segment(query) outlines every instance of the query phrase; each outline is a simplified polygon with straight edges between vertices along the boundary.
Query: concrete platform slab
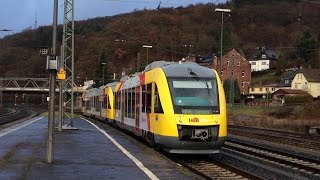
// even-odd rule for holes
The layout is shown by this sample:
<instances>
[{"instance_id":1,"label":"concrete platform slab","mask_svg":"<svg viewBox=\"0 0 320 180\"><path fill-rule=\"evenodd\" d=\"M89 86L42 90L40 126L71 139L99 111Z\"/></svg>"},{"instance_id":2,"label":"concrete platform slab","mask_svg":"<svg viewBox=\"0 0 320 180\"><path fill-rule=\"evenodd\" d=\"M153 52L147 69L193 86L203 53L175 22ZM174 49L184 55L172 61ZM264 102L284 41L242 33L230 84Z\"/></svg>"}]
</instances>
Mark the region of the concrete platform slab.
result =
<instances>
[{"instance_id":1,"label":"concrete platform slab","mask_svg":"<svg viewBox=\"0 0 320 180\"><path fill-rule=\"evenodd\" d=\"M57 129L54 130L54 156L54 162L50 164L46 162L47 138L47 131L48 121L46 117L38 117L6 129L0 130L0 179L128 179L132 180L137 179L199 179L194 175L179 169L179 166L160 156L157 153L141 144L134 142L135 140L128 138L122 133L110 127L103 129L83 119L78 118L74 120L74 126L79 130L65 130L59 133Z\"/></svg>"}]
</instances>

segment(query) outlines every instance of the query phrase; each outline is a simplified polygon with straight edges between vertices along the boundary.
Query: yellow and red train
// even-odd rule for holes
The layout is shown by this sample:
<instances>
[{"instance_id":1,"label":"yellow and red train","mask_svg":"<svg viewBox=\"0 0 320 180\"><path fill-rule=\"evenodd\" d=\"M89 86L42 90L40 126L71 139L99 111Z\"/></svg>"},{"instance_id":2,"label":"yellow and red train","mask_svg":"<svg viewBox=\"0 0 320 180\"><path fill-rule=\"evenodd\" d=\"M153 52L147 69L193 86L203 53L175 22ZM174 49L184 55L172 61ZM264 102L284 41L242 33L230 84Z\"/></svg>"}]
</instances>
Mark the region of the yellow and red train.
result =
<instances>
[{"instance_id":1,"label":"yellow and red train","mask_svg":"<svg viewBox=\"0 0 320 180\"><path fill-rule=\"evenodd\" d=\"M97 89L91 89L86 92L83 97L83 114L110 122L137 135L142 137L155 147L166 151L170 153L193 154L208 154L217 153L226 140L227 134L226 104L224 91L219 77L216 71L193 63L178 63L161 61L157 61L150 64L146 67L144 72L123 78L119 83L114 83L108 84Z\"/></svg>"}]
</instances>

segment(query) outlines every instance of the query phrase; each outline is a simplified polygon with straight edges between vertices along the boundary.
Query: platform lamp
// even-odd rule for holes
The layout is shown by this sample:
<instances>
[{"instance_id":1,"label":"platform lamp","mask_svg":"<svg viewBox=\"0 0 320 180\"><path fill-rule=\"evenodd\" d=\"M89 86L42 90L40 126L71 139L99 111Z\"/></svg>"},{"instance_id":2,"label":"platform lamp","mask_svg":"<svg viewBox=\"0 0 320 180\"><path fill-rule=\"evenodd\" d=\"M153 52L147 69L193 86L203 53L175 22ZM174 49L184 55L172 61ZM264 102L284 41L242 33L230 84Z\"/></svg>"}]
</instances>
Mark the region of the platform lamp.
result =
<instances>
[{"instance_id":1,"label":"platform lamp","mask_svg":"<svg viewBox=\"0 0 320 180\"><path fill-rule=\"evenodd\" d=\"M103 74L102 85L104 85L105 79L105 68L106 62L103 62L101 63L103 67Z\"/></svg>"},{"instance_id":2,"label":"platform lamp","mask_svg":"<svg viewBox=\"0 0 320 180\"><path fill-rule=\"evenodd\" d=\"M149 45L143 45L143 48L147 48L147 64L145 65L148 65L148 49L153 47Z\"/></svg>"},{"instance_id":3,"label":"platform lamp","mask_svg":"<svg viewBox=\"0 0 320 180\"><path fill-rule=\"evenodd\" d=\"M220 57L221 57L220 61L220 65L219 69L220 67L219 72L220 70L219 74L221 74L222 68L222 60L223 54L222 50L223 42L223 21L224 13L229 13L232 11L229 9L225 9L217 8L216 7L215 12L221 12L221 29L220 44Z\"/></svg>"}]
</instances>

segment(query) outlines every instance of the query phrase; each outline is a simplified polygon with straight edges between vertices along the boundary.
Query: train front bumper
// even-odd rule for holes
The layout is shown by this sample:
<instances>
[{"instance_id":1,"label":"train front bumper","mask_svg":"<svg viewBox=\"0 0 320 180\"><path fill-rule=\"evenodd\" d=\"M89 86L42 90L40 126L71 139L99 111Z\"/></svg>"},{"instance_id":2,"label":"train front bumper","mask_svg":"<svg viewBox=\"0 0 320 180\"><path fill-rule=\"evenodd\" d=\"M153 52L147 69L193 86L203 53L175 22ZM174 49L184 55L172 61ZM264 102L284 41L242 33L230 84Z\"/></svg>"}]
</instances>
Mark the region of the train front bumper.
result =
<instances>
[{"instance_id":1,"label":"train front bumper","mask_svg":"<svg viewBox=\"0 0 320 180\"><path fill-rule=\"evenodd\" d=\"M227 137L218 137L217 140L213 141L205 142L206 141L200 142L185 141L181 141L180 142L179 137L171 137L165 136L155 135L155 141L159 147L160 148L170 153L181 154L212 154L219 153L219 150L223 145L226 140Z\"/></svg>"}]
</instances>

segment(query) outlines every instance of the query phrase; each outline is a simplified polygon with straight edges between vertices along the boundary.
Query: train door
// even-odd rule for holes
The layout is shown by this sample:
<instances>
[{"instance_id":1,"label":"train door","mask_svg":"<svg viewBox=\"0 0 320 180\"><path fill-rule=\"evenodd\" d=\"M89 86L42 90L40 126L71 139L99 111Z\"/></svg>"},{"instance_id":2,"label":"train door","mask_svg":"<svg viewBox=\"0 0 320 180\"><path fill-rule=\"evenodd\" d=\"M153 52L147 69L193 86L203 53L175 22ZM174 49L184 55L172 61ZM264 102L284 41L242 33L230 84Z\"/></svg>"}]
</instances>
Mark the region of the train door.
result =
<instances>
[{"instance_id":1,"label":"train door","mask_svg":"<svg viewBox=\"0 0 320 180\"><path fill-rule=\"evenodd\" d=\"M126 111L125 113L126 102L125 104L126 100L125 94L126 94L124 90L122 90L121 93L121 127L124 127L124 118Z\"/></svg>"},{"instance_id":2,"label":"train door","mask_svg":"<svg viewBox=\"0 0 320 180\"><path fill-rule=\"evenodd\" d=\"M140 94L141 94L140 92L141 86L137 86L135 90L135 115L136 113L135 120L135 129L137 134L140 134L140 122L139 124L140 118Z\"/></svg>"},{"instance_id":3,"label":"train door","mask_svg":"<svg viewBox=\"0 0 320 180\"><path fill-rule=\"evenodd\" d=\"M99 117L102 118L103 104L104 100L103 95L104 94L100 95L99 100L100 100L100 104L98 105L100 105L99 110Z\"/></svg>"}]
</instances>

